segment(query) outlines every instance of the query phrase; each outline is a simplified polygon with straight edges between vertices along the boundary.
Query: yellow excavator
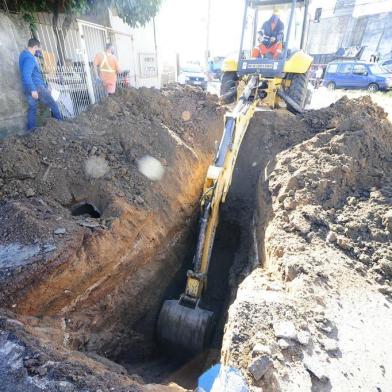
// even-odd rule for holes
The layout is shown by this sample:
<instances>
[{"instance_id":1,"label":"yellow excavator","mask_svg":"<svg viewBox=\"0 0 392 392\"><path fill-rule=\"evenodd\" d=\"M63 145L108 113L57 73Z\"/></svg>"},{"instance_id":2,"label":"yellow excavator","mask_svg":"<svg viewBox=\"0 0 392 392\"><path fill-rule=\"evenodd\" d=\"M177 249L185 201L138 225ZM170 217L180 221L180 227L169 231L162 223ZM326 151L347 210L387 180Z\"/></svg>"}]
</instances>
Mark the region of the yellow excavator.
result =
<instances>
[{"instance_id":1,"label":"yellow excavator","mask_svg":"<svg viewBox=\"0 0 392 392\"><path fill-rule=\"evenodd\" d=\"M307 86L312 59L301 50L291 52L288 47L296 11L300 10L302 18L301 48L304 42L308 7L308 0L245 0L245 8L240 51L237 60L226 59L223 68L221 95L226 102L237 101L233 110L225 115L224 130L213 164L209 166L203 189L198 238L192 269L187 272L185 291L178 300L165 300L158 317L157 330L158 338L164 346L174 347L176 352L193 354L202 351L208 344L212 333L214 322L214 312L202 307L201 300L207 286L207 278L216 229L218 224L220 204L225 202L230 185L238 153L249 123L259 104L265 104L271 108L275 108L281 100L285 101L288 108L296 112L303 112L308 94ZM276 60L267 57L251 58L250 51L256 43L257 26L260 22L260 16L267 16L262 12L278 5L288 14L289 22L285 33L286 38L282 43L282 53ZM252 46L248 54L245 47L246 31L249 27L249 10L253 16L252 31L253 35Z\"/></svg>"},{"instance_id":2,"label":"yellow excavator","mask_svg":"<svg viewBox=\"0 0 392 392\"><path fill-rule=\"evenodd\" d=\"M280 101L284 101L288 109L293 112L302 112L306 104L311 99L308 87L311 66L313 59L302 50L305 42L307 32L308 0L246 0L240 48L238 58L232 57L225 59L222 68L221 89L220 93L225 103L234 102L251 75L258 74L261 83L260 96L265 104L272 108L279 107ZM281 40L282 52L278 58L273 58L269 52L262 57L252 58L253 49L258 45L257 39L266 40L270 39L260 27L263 21L268 17L272 7L273 13L284 14L288 15L288 24ZM293 22L302 18L302 28L299 34L297 30L297 23ZM288 46L294 46L299 41L299 49L293 49Z\"/></svg>"}]
</instances>

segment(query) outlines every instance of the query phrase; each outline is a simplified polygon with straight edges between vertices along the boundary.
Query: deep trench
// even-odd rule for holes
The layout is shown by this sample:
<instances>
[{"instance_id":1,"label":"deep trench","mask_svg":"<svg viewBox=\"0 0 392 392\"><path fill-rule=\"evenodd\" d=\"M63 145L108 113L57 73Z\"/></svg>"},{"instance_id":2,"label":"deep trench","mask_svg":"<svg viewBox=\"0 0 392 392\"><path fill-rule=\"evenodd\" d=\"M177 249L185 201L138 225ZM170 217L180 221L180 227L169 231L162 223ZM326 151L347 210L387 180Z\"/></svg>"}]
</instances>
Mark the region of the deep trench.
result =
<instances>
[{"instance_id":1,"label":"deep trench","mask_svg":"<svg viewBox=\"0 0 392 392\"><path fill-rule=\"evenodd\" d=\"M146 383L163 383L173 382L185 388L192 389L196 387L198 377L212 365L219 362L224 329L227 318L227 312L230 305L235 299L238 286L242 281L259 263L263 263L263 242L265 225L269 217L269 195L264 188L264 174L266 166L272 156L270 151L264 147L273 134L273 127L268 127L264 133L255 127L251 126L244 138L237 161L232 183L226 202L221 206L220 215L220 221L217 229L208 276L208 286L203 298L203 306L214 311L217 321L210 345L206 351L193 358L176 358L163 351L157 341L155 353L147 358L122 359L121 364L125 366L130 374L136 374ZM185 284L186 270L190 268L197 237L197 221L196 218L188 248L189 252L184 257L184 261L181 268L164 294L162 299L177 298L183 292Z\"/></svg>"},{"instance_id":2,"label":"deep trench","mask_svg":"<svg viewBox=\"0 0 392 392\"><path fill-rule=\"evenodd\" d=\"M178 299L185 286L186 272L191 266L197 239L198 221L196 212L189 233L185 237L180 246L176 245L172 250L175 255L181 255L182 266L163 293L159 287L153 309L146 308L138 321L127 318L127 309L123 308L118 311L124 313L124 323L123 348L127 355L119 357L115 351L106 350L97 352L124 366L130 375L143 383L166 384L172 382L188 389L195 389L198 377L211 366L220 361L220 353L228 309L235 298L238 286L247 275L258 265L263 262L263 242L265 226L269 218L269 195L263 180L268 162L279 152L288 147L292 141L285 140L276 132L282 122L276 121L275 113L265 113L265 117L253 119L242 143L233 176L232 182L226 202L221 207L219 224L217 230L211 258L207 289L203 297L203 307L214 311L217 322L211 343L205 351L193 358L174 357L162 349L157 341L152 338L160 308L157 303L166 299ZM96 219L104 209L99 202L86 202L68 207L74 216L86 216ZM156 290L156 281L151 283L150 292ZM87 347L80 347L81 350L95 352ZM167 265L161 262L163 273ZM132 338L135 332L136 339Z\"/></svg>"}]
</instances>

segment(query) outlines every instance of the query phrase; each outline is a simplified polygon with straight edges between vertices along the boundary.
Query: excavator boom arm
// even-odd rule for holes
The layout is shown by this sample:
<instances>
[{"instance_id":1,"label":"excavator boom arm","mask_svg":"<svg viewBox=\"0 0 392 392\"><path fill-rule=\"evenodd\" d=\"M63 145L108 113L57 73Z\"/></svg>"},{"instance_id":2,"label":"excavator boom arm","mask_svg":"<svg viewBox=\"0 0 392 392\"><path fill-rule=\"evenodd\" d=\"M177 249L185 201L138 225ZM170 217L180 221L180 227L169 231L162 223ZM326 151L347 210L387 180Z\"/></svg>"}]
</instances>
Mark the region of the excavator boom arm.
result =
<instances>
[{"instance_id":1,"label":"excavator boom arm","mask_svg":"<svg viewBox=\"0 0 392 392\"><path fill-rule=\"evenodd\" d=\"M194 353L201 351L207 343L212 330L214 313L199 306L199 302L206 287L209 265L215 234L219 219L219 206L225 199L230 186L237 157L241 143L258 102L257 96L258 76L252 76L244 90L234 110L225 116L225 127L221 142L213 164L209 166L203 189L203 195L201 199L201 212L198 241L194 261L194 269L187 272L187 281L185 291L178 300L166 300L163 305L158 319L157 330L159 339L163 345L185 352Z\"/></svg>"},{"instance_id":2,"label":"excavator boom arm","mask_svg":"<svg viewBox=\"0 0 392 392\"><path fill-rule=\"evenodd\" d=\"M185 291L185 295L189 301L196 303L200 298L207 284L207 276L212 249L216 230L219 220L219 212L220 204L225 201L231 182L236 161L243 138L257 105L257 99L249 99L252 93L254 93L257 86L257 77L252 77L233 111L225 115L225 126L217 154L213 164L209 166L203 190L203 196L201 202L203 212L201 216L200 229L193 272L188 270L187 284Z\"/></svg>"}]
</instances>

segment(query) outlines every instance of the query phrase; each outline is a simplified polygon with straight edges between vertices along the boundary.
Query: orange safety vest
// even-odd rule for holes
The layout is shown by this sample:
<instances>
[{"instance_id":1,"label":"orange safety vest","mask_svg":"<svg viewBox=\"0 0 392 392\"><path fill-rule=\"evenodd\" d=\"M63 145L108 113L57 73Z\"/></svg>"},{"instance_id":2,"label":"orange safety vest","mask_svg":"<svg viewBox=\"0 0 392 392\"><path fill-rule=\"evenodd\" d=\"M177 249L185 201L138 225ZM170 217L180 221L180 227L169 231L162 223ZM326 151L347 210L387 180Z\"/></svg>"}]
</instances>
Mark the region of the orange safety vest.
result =
<instances>
[{"instance_id":1,"label":"orange safety vest","mask_svg":"<svg viewBox=\"0 0 392 392\"><path fill-rule=\"evenodd\" d=\"M100 66L100 71L114 73L116 73L116 69L113 69L109 63L107 55L104 51L102 54L103 58L99 66Z\"/></svg>"}]
</instances>

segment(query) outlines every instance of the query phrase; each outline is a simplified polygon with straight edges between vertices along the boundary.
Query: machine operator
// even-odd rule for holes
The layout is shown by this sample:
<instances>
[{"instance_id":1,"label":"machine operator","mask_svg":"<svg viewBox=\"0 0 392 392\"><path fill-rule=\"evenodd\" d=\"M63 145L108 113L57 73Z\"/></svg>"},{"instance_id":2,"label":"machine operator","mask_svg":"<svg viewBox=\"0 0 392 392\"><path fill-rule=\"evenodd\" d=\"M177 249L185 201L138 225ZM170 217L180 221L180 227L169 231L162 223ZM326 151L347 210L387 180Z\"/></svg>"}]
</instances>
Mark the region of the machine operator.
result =
<instances>
[{"instance_id":1,"label":"machine operator","mask_svg":"<svg viewBox=\"0 0 392 392\"><path fill-rule=\"evenodd\" d=\"M269 56L275 59L279 58L279 57L282 52L283 47L284 23L280 19L280 10L275 7L272 17L264 23L261 30L258 31L257 38L259 45L255 47L252 51L252 58L257 58Z\"/></svg>"}]
</instances>

